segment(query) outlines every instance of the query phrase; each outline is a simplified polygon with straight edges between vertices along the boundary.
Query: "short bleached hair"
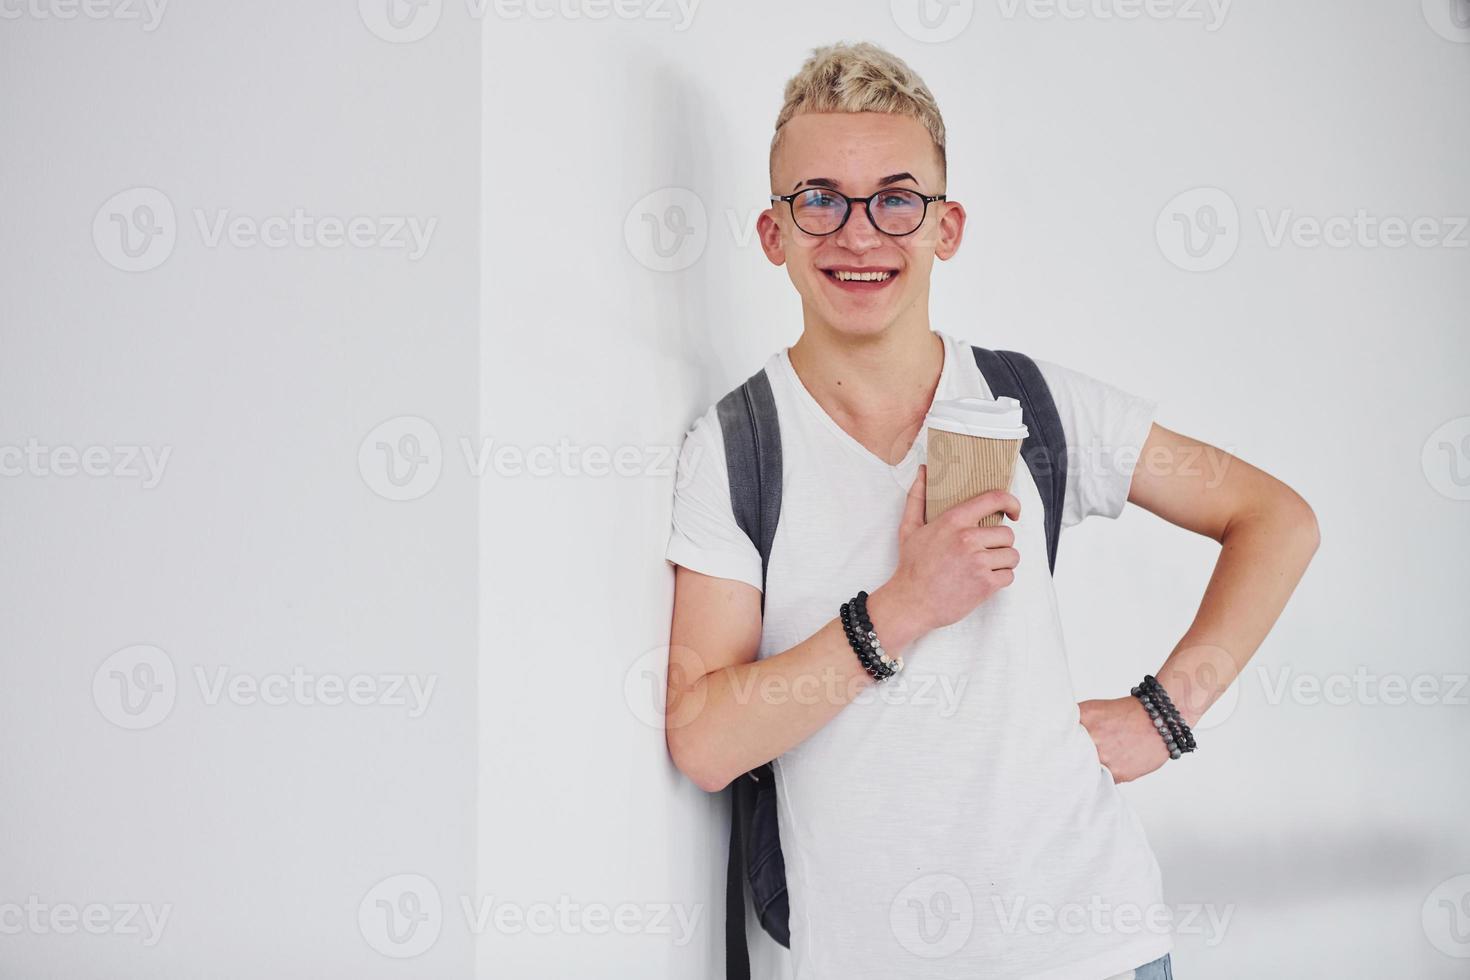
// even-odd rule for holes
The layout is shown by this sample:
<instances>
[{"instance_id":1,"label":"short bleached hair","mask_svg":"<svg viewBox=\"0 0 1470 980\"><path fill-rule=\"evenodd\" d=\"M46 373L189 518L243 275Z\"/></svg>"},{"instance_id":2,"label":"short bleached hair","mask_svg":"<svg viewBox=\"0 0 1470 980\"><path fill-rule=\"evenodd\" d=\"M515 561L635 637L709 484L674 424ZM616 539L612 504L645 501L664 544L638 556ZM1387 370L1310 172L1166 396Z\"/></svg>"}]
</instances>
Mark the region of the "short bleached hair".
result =
<instances>
[{"instance_id":1,"label":"short bleached hair","mask_svg":"<svg viewBox=\"0 0 1470 980\"><path fill-rule=\"evenodd\" d=\"M945 127L936 100L922 79L900 58L873 44L840 42L815 49L795 76L787 82L770 149L769 166L774 179L774 159L788 121L800 113L877 112L905 115L918 120L930 134L937 153L942 180L946 176Z\"/></svg>"}]
</instances>

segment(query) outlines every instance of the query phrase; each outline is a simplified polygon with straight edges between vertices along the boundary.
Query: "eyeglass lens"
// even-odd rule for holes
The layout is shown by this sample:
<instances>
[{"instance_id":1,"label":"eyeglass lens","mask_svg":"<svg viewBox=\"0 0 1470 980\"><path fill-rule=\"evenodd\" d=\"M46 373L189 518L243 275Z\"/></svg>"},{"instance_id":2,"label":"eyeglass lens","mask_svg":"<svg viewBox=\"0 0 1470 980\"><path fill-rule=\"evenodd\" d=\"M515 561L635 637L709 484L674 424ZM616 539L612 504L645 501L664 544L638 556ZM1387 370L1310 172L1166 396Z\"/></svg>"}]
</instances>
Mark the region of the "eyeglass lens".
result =
<instances>
[{"instance_id":1,"label":"eyeglass lens","mask_svg":"<svg viewBox=\"0 0 1470 980\"><path fill-rule=\"evenodd\" d=\"M925 211L925 202L917 192L902 189L880 192L868 202L869 218L877 229L887 234L909 234L922 223ZM841 226L849 208L844 196L822 188L813 188L802 192L791 201L794 218L799 228L810 235L829 234Z\"/></svg>"}]
</instances>

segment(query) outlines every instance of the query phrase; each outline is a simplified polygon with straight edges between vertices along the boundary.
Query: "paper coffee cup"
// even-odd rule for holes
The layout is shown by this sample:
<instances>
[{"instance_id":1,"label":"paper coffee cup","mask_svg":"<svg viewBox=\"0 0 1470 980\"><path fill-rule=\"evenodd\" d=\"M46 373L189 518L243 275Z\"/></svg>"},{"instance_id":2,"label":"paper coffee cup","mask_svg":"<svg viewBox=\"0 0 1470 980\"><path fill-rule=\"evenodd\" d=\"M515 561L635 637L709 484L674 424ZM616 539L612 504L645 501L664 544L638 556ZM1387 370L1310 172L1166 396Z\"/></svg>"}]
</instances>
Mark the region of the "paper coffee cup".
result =
<instances>
[{"instance_id":1,"label":"paper coffee cup","mask_svg":"<svg viewBox=\"0 0 1470 980\"><path fill-rule=\"evenodd\" d=\"M1010 490L1020 446L1029 433L1022 420L1021 406L1017 398L1005 397L995 400L972 397L935 402L925 420L927 431L926 522L932 521L951 507L980 494L993 490ZM998 525L1004 515L998 512L979 520L980 527Z\"/></svg>"}]
</instances>

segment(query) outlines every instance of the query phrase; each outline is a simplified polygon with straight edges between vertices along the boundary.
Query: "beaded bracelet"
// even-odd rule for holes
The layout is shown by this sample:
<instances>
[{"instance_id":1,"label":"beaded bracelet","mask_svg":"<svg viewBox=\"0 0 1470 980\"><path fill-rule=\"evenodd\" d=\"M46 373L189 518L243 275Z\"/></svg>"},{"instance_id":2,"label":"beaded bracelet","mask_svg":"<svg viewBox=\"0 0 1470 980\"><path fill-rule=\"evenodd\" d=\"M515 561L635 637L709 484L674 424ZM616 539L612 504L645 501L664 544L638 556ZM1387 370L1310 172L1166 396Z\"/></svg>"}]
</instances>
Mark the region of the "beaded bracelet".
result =
<instances>
[{"instance_id":1,"label":"beaded bracelet","mask_svg":"<svg viewBox=\"0 0 1470 980\"><path fill-rule=\"evenodd\" d=\"M848 640L866 671L878 681L885 680L904 668L903 658L889 658L881 645L866 609L867 592L861 589L854 598L840 605L841 622Z\"/></svg>"},{"instance_id":2,"label":"beaded bracelet","mask_svg":"<svg viewBox=\"0 0 1470 980\"><path fill-rule=\"evenodd\" d=\"M1166 691L1152 675L1146 675L1144 682L1140 686L1140 699L1147 709L1152 708L1150 715L1171 750L1171 758L1179 758L1174 752L1181 754L1195 750L1194 736L1183 720Z\"/></svg>"},{"instance_id":3,"label":"beaded bracelet","mask_svg":"<svg viewBox=\"0 0 1470 980\"><path fill-rule=\"evenodd\" d=\"M1179 759L1182 754L1194 751L1196 747L1195 738L1166 691L1153 675L1147 674L1140 685L1132 687L1130 693L1139 699L1169 750L1170 759Z\"/></svg>"},{"instance_id":4,"label":"beaded bracelet","mask_svg":"<svg viewBox=\"0 0 1470 980\"><path fill-rule=\"evenodd\" d=\"M856 598L841 606L840 611L844 631L865 670L877 680L884 680L895 672L894 667L884 663L876 652L872 641L867 635L871 631L862 626L856 613Z\"/></svg>"},{"instance_id":5,"label":"beaded bracelet","mask_svg":"<svg viewBox=\"0 0 1470 980\"><path fill-rule=\"evenodd\" d=\"M1183 752L1192 751L1197 746L1192 732L1184 722L1181 714L1173 703L1166 689L1151 675L1145 675L1144 683L1146 691L1154 702L1160 704L1167 714L1169 723Z\"/></svg>"}]
</instances>

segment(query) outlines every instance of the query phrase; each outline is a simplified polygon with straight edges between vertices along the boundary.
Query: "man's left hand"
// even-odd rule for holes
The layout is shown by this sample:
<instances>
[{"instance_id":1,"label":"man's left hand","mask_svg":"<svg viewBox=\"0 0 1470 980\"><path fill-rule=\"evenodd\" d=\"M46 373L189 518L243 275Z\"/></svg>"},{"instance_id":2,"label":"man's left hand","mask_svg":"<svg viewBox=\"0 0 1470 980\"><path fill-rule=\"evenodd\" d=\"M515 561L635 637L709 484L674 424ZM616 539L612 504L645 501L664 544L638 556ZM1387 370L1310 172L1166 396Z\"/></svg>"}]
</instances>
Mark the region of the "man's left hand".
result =
<instances>
[{"instance_id":1,"label":"man's left hand","mask_svg":"<svg viewBox=\"0 0 1470 980\"><path fill-rule=\"evenodd\" d=\"M1159 768L1170 758L1168 749L1148 714L1138 699L1130 695L1121 698L1088 700L1079 703L1080 721L1094 741L1100 759L1118 783L1134 780Z\"/></svg>"}]
</instances>

